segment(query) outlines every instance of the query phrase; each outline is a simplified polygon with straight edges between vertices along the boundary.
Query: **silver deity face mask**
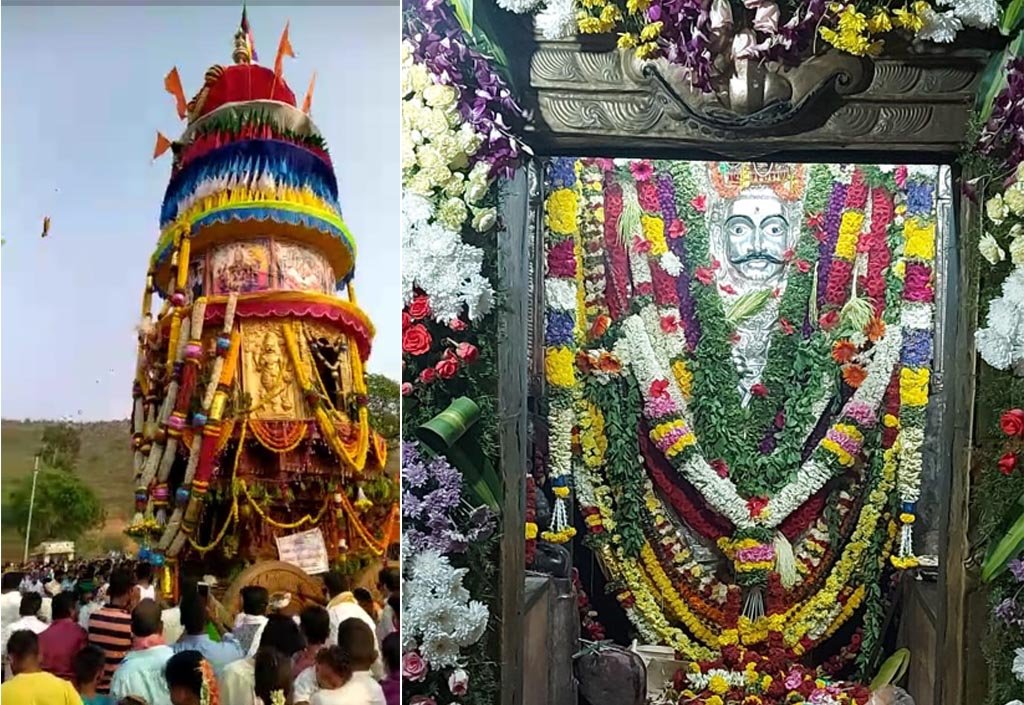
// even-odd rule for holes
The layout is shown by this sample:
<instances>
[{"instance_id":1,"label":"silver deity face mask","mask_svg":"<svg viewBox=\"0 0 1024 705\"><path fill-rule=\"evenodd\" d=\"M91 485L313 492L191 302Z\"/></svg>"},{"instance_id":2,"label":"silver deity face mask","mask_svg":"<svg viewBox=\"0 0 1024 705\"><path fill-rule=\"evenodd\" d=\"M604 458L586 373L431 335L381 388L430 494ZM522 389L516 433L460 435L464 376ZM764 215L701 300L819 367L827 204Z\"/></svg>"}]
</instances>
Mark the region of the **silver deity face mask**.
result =
<instances>
[{"instance_id":1,"label":"silver deity face mask","mask_svg":"<svg viewBox=\"0 0 1024 705\"><path fill-rule=\"evenodd\" d=\"M728 204L725 215L724 234L726 259L740 277L756 282L764 282L781 276L785 266L785 253L791 246L791 229L780 200L771 191L747 191Z\"/></svg>"}]
</instances>

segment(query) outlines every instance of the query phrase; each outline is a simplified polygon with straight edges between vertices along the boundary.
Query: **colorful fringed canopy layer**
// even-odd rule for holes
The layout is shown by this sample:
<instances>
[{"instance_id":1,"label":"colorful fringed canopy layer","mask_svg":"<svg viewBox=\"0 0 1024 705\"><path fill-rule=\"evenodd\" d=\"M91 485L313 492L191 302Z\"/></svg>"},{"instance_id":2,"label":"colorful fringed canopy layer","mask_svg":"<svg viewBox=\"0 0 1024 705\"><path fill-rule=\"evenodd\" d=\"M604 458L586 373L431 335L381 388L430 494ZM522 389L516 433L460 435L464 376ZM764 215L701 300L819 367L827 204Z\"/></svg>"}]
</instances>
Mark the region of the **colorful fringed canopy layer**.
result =
<instances>
[{"instance_id":1,"label":"colorful fringed canopy layer","mask_svg":"<svg viewBox=\"0 0 1024 705\"><path fill-rule=\"evenodd\" d=\"M277 557L276 540L295 531L320 529L331 559L366 563L384 555L399 533L394 484L384 473L387 445L370 427L363 365L370 352L374 326L357 304L351 283L356 249L337 204L337 182L324 140L283 79L272 70L253 64L244 32L236 35L235 66L210 68L200 91L186 107L187 127L174 146L174 164L159 218L162 232L147 276L132 415L137 512L128 530L173 570L180 562L212 554L231 562ZM154 292L167 299L154 319L151 310Z\"/></svg>"}]
</instances>

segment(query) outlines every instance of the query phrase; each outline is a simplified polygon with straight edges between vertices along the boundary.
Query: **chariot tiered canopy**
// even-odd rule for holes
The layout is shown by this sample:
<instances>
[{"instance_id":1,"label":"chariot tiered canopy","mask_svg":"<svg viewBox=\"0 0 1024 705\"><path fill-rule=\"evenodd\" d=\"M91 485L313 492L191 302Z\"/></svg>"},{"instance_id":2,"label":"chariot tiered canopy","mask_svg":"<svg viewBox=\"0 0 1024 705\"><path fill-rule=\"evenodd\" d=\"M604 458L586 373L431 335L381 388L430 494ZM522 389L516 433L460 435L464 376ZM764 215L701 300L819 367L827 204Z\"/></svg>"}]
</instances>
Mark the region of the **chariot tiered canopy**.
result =
<instances>
[{"instance_id":1,"label":"chariot tiered canopy","mask_svg":"<svg viewBox=\"0 0 1024 705\"><path fill-rule=\"evenodd\" d=\"M300 108L282 73L282 56L292 54L286 27L274 69L256 64L251 32L244 17L235 39L232 66L211 66L194 98L186 103L176 69L164 81L187 125L175 143L159 138L157 152L173 150L173 166L160 215L161 232L150 262L143 304L132 418L137 512L129 529L157 559L170 565L212 554L226 563L277 557L275 540L290 533L319 528L332 561L365 560L383 556L397 531L393 484L385 475L386 443L369 425L364 367L375 331L356 301L353 286L356 246L339 208L337 182L325 141L309 116L310 94ZM154 293L164 301L158 312L151 311Z\"/></svg>"}]
</instances>

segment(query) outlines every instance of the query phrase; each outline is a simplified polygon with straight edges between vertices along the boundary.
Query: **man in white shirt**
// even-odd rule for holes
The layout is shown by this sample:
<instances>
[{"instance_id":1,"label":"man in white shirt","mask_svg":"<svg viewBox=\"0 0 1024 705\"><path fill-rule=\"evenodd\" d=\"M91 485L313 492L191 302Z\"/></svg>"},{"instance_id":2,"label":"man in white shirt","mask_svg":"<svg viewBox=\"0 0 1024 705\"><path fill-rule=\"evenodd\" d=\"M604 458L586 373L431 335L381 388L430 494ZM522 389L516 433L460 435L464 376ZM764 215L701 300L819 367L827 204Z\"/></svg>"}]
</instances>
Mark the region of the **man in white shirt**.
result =
<instances>
[{"instance_id":1,"label":"man in white shirt","mask_svg":"<svg viewBox=\"0 0 1024 705\"><path fill-rule=\"evenodd\" d=\"M338 638L341 649L328 649L318 655L318 665L303 671L297 678L293 688L293 702L297 705L305 703L312 705L386 705L383 690L369 669L380 658L374 631L362 619L352 618L344 621L339 625ZM340 667L353 669L350 678L340 687L331 688L326 678L317 677L317 668L325 669L328 673L335 669L330 668L333 654L343 655ZM311 690L309 686L311 682L318 686Z\"/></svg>"},{"instance_id":2,"label":"man in white shirt","mask_svg":"<svg viewBox=\"0 0 1024 705\"><path fill-rule=\"evenodd\" d=\"M232 634L242 647L247 656L253 656L260 645L262 631L267 623L267 612L269 605L269 593L266 588L259 586L247 586L241 589L242 612L237 616Z\"/></svg>"},{"instance_id":3,"label":"man in white shirt","mask_svg":"<svg viewBox=\"0 0 1024 705\"><path fill-rule=\"evenodd\" d=\"M20 618L9 624L4 624L0 633L2 640L0 647L0 654L3 658L5 679L12 677L7 657L7 644L10 637L15 631L28 630L38 634L45 630L49 625L37 617L42 605L42 597L37 593L31 592L23 595L20 602L19 610Z\"/></svg>"},{"instance_id":4,"label":"man in white shirt","mask_svg":"<svg viewBox=\"0 0 1024 705\"><path fill-rule=\"evenodd\" d=\"M21 600L20 584L22 579L22 574L15 572L7 572L0 579L0 623L4 628L18 619Z\"/></svg>"}]
</instances>

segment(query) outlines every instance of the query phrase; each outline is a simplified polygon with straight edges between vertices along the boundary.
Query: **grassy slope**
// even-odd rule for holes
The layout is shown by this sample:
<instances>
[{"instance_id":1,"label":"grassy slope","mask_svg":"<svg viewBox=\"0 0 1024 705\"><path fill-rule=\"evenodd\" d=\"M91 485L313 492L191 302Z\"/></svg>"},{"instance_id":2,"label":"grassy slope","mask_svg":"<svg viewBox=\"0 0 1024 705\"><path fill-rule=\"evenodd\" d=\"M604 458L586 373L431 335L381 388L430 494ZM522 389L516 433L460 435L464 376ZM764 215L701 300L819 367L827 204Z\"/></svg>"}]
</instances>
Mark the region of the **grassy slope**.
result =
<instances>
[{"instance_id":1,"label":"grassy slope","mask_svg":"<svg viewBox=\"0 0 1024 705\"><path fill-rule=\"evenodd\" d=\"M126 421L116 422L98 422L81 424L81 454L77 472L96 492L106 510L108 520L103 534L118 534L126 523L133 508L132 463L128 425ZM0 422L0 487L5 495L13 488L13 483L32 472L33 458L38 449L46 422L28 422L4 420ZM11 528L3 527L0 531L0 552L3 560L21 559L24 537ZM98 543L96 537L85 537L84 544Z\"/></svg>"}]
</instances>

